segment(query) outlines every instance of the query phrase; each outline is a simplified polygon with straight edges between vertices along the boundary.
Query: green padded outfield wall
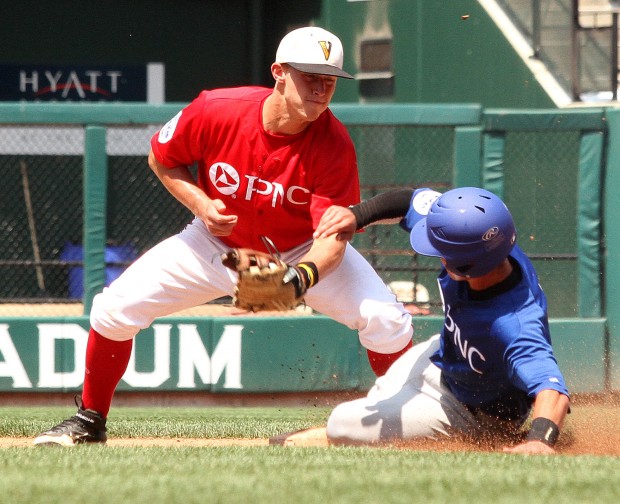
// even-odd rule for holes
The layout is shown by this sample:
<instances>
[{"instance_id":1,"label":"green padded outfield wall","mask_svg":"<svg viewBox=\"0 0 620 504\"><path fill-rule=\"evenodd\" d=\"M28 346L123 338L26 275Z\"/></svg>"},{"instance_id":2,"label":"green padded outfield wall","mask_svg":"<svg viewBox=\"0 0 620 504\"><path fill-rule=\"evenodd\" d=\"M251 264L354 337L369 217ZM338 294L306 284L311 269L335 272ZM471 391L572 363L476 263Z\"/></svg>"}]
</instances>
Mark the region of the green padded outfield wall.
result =
<instances>
[{"instance_id":1,"label":"green padded outfield wall","mask_svg":"<svg viewBox=\"0 0 620 504\"><path fill-rule=\"evenodd\" d=\"M130 363L118 390L132 391L207 391L219 393L231 393L315 391L367 391L375 380L364 351L359 344L356 333L322 316L306 317L264 318L260 317L176 318L161 318L136 338ZM0 391L30 392L79 391L82 385L88 328L88 317L72 318L40 318L0 319ZM572 392L600 392L604 386L604 367L601 359L584 365L583 354L602 356L604 324L602 319L583 320L555 320L550 323L557 358ZM437 317L417 318L414 322L416 340L421 341L440 331L442 319Z\"/></svg>"},{"instance_id":2,"label":"green padded outfield wall","mask_svg":"<svg viewBox=\"0 0 620 504\"><path fill-rule=\"evenodd\" d=\"M605 258L606 264L605 274L606 310L608 322L608 351L607 356L609 387L613 390L620 390L620 224L620 199L617 194L620 187L620 109L607 110L607 120L610 133L607 151L607 167L603 189L604 213L606 217L604 223L605 230L606 250Z\"/></svg>"}]
</instances>

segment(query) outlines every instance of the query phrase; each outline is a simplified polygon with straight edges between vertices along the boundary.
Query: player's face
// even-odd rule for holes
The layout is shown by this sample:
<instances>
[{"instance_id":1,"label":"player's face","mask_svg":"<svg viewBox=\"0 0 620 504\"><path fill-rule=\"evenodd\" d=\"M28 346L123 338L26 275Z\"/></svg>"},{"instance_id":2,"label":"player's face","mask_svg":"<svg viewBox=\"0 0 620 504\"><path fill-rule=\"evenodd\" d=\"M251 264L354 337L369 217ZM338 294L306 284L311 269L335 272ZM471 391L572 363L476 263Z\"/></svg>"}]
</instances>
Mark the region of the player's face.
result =
<instances>
[{"instance_id":1,"label":"player's face","mask_svg":"<svg viewBox=\"0 0 620 504\"><path fill-rule=\"evenodd\" d=\"M335 91L336 85L337 77L317 74L311 74L298 71L291 67L287 67L285 93L285 97L291 113L298 115L300 119L308 121L314 121L327 109Z\"/></svg>"}]
</instances>

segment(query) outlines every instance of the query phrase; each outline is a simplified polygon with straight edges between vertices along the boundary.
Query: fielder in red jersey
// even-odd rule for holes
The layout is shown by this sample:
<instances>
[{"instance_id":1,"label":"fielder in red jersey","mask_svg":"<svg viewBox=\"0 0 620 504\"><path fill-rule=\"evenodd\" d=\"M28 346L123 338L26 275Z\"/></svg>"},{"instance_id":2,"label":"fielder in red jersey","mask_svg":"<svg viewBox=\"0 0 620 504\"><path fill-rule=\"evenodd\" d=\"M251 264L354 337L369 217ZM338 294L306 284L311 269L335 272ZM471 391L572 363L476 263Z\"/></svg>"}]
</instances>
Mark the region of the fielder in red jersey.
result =
<instances>
[{"instance_id":1,"label":"fielder in red jersey","mask_svg":"<svg viewBox=\"0 0 620 504\"><path fill-rule=\"evenodd\" d=\"M215 259L234 247L265 249L260 236L267 236L279 250L283 261L292 265L303 263L315 272L304 296L305 305L357 331L362 345L367 349L371 367L379 376L412 345L411 317L364 258L349 243L334 236L312 238L325 209L333 205L349 206L359 201L359 185L355 150L347 131L328 109L339 77L353 78L343 70L343 51L341 41L331 33L314 26L291 31L281 41L271 70L275 83L273 89L249 87L205 91L172 119L152 138L148 164L168 191L196 216L184 230L154 246L133 263L117 280L95 297L90 315L91 328L87 345L85 379L77 414L36 437L34 444L72 446L82 443L106 443L106 421L115 389L129 365L134 336L154 320L234 293L238 275ZM198 168L197 181L189 168L196 163Z\"/></svg>"},{"instance_id":2,"label":"fielder in red jersey","mask_svg":"<svg viewBox=\"0 0 620 504\"><path fill-rule=\"evenodd\" d=\"M265 102L271 94L271 89L255 87L204 91L152 139L153 158L166 169L198 163L198 186L212 200L222 200L228 214L241 216L229 235L220 237L228 246L264 249L259 235L268 236L280 251L286 251L309 240L324 211L332 204L348 206L359 202L359 183L354 147L347 131L328 109L299 133L283 134L267 131L261 120Z\"/></svg>"}]
</instances>

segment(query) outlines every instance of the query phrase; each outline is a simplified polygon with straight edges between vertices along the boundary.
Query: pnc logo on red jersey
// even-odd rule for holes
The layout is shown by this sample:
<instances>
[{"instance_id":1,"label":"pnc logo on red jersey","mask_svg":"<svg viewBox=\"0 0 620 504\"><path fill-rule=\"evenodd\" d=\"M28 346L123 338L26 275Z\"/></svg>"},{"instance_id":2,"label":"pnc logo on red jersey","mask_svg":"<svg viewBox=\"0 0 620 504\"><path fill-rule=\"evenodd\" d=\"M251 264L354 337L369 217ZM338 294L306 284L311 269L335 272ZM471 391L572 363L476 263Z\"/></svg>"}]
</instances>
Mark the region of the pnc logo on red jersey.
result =
<instances>
[{"instance_id":1,"label":"pnc logo on red jersey","mask_svg":"<svg viewBox=\"0 0 620 504\"><path fill-rule=\"evenodd\" d=\"M244 199L249 202L255 196L267 196L271 197L271 205L274 209L278 203L282 204L284 200L293 205L308 205L310 202L310 191L306 188L295 185L285 188L281 183L273 182L249 175L245 175L247 182ZM209 178L216 190L222 194L234 197L240 186L240 175L234 167L226 163L221 162L212 164L209 170Z\"/></svg>"},{"instance_id":2,"label":"pnc logo on red jersey","mask_svg":"<svg viewBox=\"0 0 620 504\"><path fill-rule=\"evenodd\" d=\"M239 189L240 178L238 173L231 165L224 163L214 163L209 170L209 177L211 182L219 192L225 195L230 195L235 193Z\"/></svg>"}]
</instances>

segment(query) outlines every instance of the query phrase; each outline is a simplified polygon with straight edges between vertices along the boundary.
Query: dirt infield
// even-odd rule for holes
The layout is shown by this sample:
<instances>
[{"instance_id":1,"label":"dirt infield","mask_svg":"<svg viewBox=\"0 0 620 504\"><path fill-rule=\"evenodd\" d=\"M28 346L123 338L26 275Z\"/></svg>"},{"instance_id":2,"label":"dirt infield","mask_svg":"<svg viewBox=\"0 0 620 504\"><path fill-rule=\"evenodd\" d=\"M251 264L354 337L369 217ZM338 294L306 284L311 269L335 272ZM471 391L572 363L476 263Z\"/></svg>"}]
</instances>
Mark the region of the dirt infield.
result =
<instances>
[{"instance_id":1,"label":"dirt infield","mask_svg":"<svg viewBox=\"0 0 620 504\"><path fill-rule=\"evenodd\" d=\"M579 396L573 398L572 411L568 417L561 437L556 448L559 455L577 455L620 456L620 394ZM112 438L107 442L110 447L138 446L177 447L183 446L192 447L248 446L270 446L270 441L266 438L244 439L200 439L178 438L144 438L116 439ZM423 440L390 444L389 446L405 449L432 451L462 451L483 452L500 451L504 447L502 442L469 443L450 439L441 441ZM345 397L327 395L298 398L296 402L293 396L280 398L277 402L293 406L308 405L311 401L315 405L333 405ZM306 441L300 440L288 443L283 442L271 443L296 447L303 446L328 446L323 429L311 429ZM0 448L33 447L31 438L0 438ZM270 402L269 398L260 396L252 399L246 398L242 405L246 406L250 403L265 405Z\"/></svg>"},{"instance_id":2,"label":"dirt infield","mask_svg":"<svg viewBox=\"0 0 620 504\"><path fill-rule=\"evenodd\" d=\"M567 418L561 437L556 446L556 452L561 455L620 456L620 404L604 403L597 402L596 404L573 404L571 413ZM451 439L440 441L421 440L413 442L401 443L397 446L409 449L446 451L501 451L505 444L501 441L478 443L468 443Z\"/></svg>"},{"instance_id":3,"label":"dirt infield","mask_svg":"<svg viewBox=\"0 0 620 504\"><path fill-rule=\"evenodd\" d=\"M201 447L242 446L269 446L269 439L265 438L247 439L209 439L187 438L119 438L117 439L109 439L107 443L109 447ZM35 448L30 438L0 438L0 448Z\"/></svg>"}]
</instances>

